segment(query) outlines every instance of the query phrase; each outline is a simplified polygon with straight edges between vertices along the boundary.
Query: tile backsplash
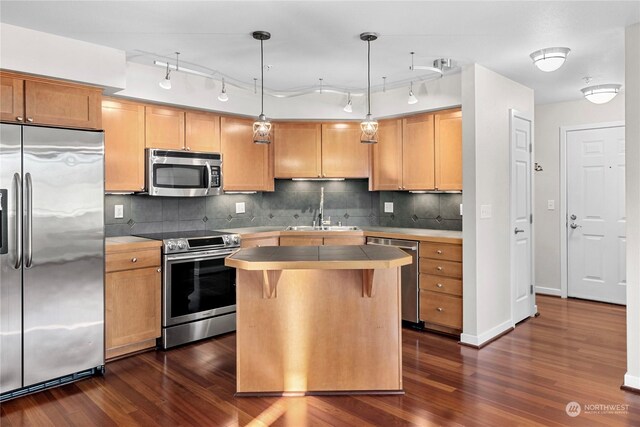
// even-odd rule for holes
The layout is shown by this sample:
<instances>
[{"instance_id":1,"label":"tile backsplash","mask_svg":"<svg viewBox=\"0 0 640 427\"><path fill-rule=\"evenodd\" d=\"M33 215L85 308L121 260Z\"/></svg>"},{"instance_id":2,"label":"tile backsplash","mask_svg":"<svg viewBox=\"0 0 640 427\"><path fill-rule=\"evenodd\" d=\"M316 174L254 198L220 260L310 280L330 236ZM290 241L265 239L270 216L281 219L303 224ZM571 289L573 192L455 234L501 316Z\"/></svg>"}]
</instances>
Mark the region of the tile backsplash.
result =
<instances>
[{"instance_id":1,"label":"tile backsplash","mask_svg":"<svg viewBox=\"0 0 640 427\"><path fill-rule=\"evenodd\" d=\"M105 212L106 236L116 236L171 231L217 229L258 226L311 225L318 214L321 187L325 188L325 218L331 217L332 225L340 222L344 225L400 227L462 230L462 221L459 206L462 200L461 194L413 194L405 192L369 192L367 180L323 181L304 181L276 180L275 192L250 194L231 194L216 196L191 198L155 197L136 195L105 195ZM124 218L114 219L114 206L120 204L124 209ZM384 213L384 202L393 202L394 213ZM245 213L235 213L238 202L245 202Z\"/></svg>"}]
</instances>

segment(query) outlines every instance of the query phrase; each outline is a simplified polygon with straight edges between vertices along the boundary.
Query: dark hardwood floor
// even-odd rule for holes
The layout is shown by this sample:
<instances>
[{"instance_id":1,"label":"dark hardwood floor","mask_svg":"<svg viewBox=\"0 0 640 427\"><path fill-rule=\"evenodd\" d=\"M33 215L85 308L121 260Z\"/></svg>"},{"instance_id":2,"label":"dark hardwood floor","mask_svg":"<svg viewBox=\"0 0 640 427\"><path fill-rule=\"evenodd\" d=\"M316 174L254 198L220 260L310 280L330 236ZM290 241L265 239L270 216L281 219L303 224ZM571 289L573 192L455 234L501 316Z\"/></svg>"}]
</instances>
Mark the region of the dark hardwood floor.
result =
<instances>
[{"instance_id":1,"label":"dark hardwood floor","mask_svg":"<svg viewBox=\"0 0 640 427\"><path fill-rule=\"evenodd\" d=\"M263 426L278 425L295 426L320 425L332 426L463 425L509 426L518 425L593 425L597 426L640 425L640 396L619 390L625 370L625 311L623 307L582 301L538 296L540 317L523 322L512 332L479 351L459 345L454 339L403 329L404 396L304 397L276 398L235 398L235 334L228 335L165 352L149 352L108 364L105 375L3 403L0 409L2 427L30 425L37 426L124 426L133 425L156 426ZM629 405L624 414L609 414L593 405ZM571 400L582 404L582 412L574 418L568 416L564 408Z\"/></svg>"}]
</instances>

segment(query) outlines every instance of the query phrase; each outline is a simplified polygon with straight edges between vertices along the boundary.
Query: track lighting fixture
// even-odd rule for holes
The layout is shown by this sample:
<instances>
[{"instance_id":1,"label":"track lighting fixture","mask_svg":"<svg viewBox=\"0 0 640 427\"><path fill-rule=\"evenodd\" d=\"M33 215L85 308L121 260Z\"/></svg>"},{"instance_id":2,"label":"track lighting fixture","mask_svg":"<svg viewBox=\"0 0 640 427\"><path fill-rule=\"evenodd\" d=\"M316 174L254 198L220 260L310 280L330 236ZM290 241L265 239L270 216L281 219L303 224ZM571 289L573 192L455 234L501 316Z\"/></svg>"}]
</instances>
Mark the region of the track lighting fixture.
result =
<instances>
[{"instance_id":1,"label":"track lighting fixture","mask_svg":"<svg viewBox=\"0 0 640 427\"><path fill-rule=\"evenodd\" d=\"M263 31L256 31L252 33L253 38L260 41L261 69L261 112L257 119L253 125L253 142L257 144L269 144L271 141L271 136L270 132L271 128L271 123L269 122L264 114L264 66L263 43L264 40L269 40L271 36L269 32Z\"/></svg>"},{"instance_id":2,"label":"track lighting fixture","mask_svg":"<svg viewBox=\"0 0 640 427\"><path fill-rule=\"evenodd\" d=\"M169 66L169 65L168 61L167 64L165 78L159 82L159 86L164 89L168 90L171 89L170 73L172 71ZM179 64L178 61L178 56L181 52L175 52L176 56L176 65L175 70L178 71Z\"/></svg>"},{"instance_id":3,"label":"track lighting fixture","mask_svg":"<svg viewBox=\"0 0 640 427\"><path fill-rule=\"evenodd\" d=\"M418 103L418 99L417 98L414 94L412 88L413 82L411 82L410 85L410 87L408 99L408 104L410 104L410 105Z\"/></svg>"},{"instance_id":4,"label":"track lighting fixture","mask_svg":"<svg viewBox=\"0 0 640 427\"><path fill-rule=\"evenodd\" d=\"M348 96L348 98L347 103L344 108L343 110L346 112L350 113L353 111L352 106L351 94L349 91Z\"/></svg>"},{"instance_id":5,"label":"track lighting fixture","mask_svg":"<svg viewBox=\"0 0 640 427\"><path fill-rule=\"evenodd\" d=\"M365 118L360 124L362 133L361 134L361 143L369 144L373 144L377 143L377 138L378 122L372 118L371 111L371 79L370 42L375 41L378 37L377 33L370 32L360 33L360 39L367 42L367 66L368 74L367 97L367 114Z\"/></svg>"},{"instance_id":6,"label":"track lighting fixture","mask_svg":"<svg viewBox=\"0 0 640 427\"><path fill-rule=\"evenodd\" d=\"M222 102L227 102L229 98L226 92L226 90L225 81L223 77L222 82L222 88L220 93L218 97L218 100Z\"/></svg>"}]
</instances>

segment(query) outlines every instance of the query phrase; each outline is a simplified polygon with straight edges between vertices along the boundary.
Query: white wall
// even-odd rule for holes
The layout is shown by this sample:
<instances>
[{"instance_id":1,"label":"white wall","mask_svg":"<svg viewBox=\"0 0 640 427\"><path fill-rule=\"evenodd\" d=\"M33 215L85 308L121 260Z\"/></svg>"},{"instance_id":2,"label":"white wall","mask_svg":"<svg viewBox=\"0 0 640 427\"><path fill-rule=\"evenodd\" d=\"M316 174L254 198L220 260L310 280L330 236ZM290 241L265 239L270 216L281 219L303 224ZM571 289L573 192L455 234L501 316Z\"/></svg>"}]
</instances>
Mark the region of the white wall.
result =
<instances>
[{"instance_id":1,"label":"white wall","mask_svg":"<svg viewBox=\"0 0 640 427\"><path fill-rule=\"evenodd\" d=\"M625 118L626 170L627 260L626 264L627 282L627 372L624 379L624 385L640 390L640 218L640 23L627 28L625 40L625 84L627 96L625 105L626 111Z\"/></svg>"},{"instance_id":2,"label":"white wall","mask_svg":"<svg viewBox=\"0 0 640 427\"><path fill-rule=\"evenodd\" d=\"M460 341L473 345L480 345L515 325L511 317L511 290L509 266L510 246L510 108L534 116L534 97L533 90L476 64L463 68L462 77L462 106L464 114L463 127L463 161L464 165L463 186L463 232L464 270L463 333ZM491 205L492 218L480 219L480 205Z\"/></svg>"},{"instance_id":3,"label":"white wall","mask_svg":"<svg viewBox=\"0 0 640 427\"><path fill-rule=\"evenodd\" d=\"M125 70L126 56L124 51L15 26L1 23L0 28L0 68L25 73L51 77L100 86L104 87L111 91L125 88Z\"/></svg>"},{"instance_id":4,"label":"white wall","mask_svg":"<svg viewBox=\"0 0 640 427\"><path fill-rule=\"evenodd\" d=\"M228 101L224 103L216 99L222 87L219 81L184 73L171 73L172 90L161 89L158 83L164 76L165 70L159 67L128 62L126 69L127 88L114 95L118 96L234 114L256 116L260 113L260 95L250 91L227 85ZM395 89L372 94L372 114L376 117L382 117L403 114L415 111L432 110L461 105L460 73L413 87L420 102L413 105L407 104L408 88ZM304 95L292 98L276 98L265 94L265 114L271 119L323 119L362 120L366 114L365 97L352 97L353 113L344 113L343 108L347 101L346 95L324 93Z\"/></svg>"},{"instance_id":5,"label":"white wall","mask_svg":"<svg viewBox=\"0 0 640 427\"><path fill-rule=\"evenodd\" d=\"M535 105L535 161L543 167L543 171L535 173L534 200L535 241L535 268L536 292L553 295L561 296L560 255L560 240L564 234L564 224L560 217L560 127L619 121L625 121L625 93L621 93L608 103L599 105L591 103L585 99L574 101L540 105ZM555 210L547 210L547 200L555 200Z\"/></svg>"}]
</instances>

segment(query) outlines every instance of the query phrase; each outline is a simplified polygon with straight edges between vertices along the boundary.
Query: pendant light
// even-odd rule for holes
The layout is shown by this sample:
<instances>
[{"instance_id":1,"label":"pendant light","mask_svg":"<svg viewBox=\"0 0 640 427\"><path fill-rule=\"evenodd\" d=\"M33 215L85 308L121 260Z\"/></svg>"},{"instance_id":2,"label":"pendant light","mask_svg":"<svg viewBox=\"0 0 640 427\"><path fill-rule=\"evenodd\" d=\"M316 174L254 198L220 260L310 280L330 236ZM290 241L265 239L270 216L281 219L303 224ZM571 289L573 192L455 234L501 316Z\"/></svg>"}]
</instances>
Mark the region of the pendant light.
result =
<instances>
[{"instance_id":1,"label":"pendant light","mask_svg":"<svg viewBox=\"0 0 640 427\"><path fill-rule=\"evenodd\" d=\"M221 92L218 97L217 99L222 102L227 102L229 98L226 92L225 80L222 77L222 87Z\"/></svg>"},{"instance_id":2,"label":"pendant light","mask_svg":"<svg viewBox=\"0 0 640 427\"><path fill-rule=\"evenodd\" d=\"M551 72L560 68L564 63L571 49L564 47L550 47L552 48L547 48L536 51L530 54L530 57L537 68L544 72Z\"/></svg>"},{"instance_id":3,"label":"pendant light","mask_svg":"<svg viewBox=\"0 0 640 427\"><path fill-rule=\"evenodd\" d=\"M586 99L595 104L602 104L606 103L610 101L619 93L621 86L620 84L603 84L583 88L581 91Z\"/></svg>"},{"instance_id":4,"label":"pendant light","mask_svg":"<svg viewBox=\"0 0 640 427\"><path fill-rule=\"evenodd\" d=\"M417 98L414 94L412 88L413 81L410 84L410 87L408 99L408 104L410 104L410 105L418 103L418 99Z\"/></svg>"},{"instance_id":5,"label":"pendant light","mask_svg":"<svg viewBox=\"0 0 640 427\"><path fill-rule=\"evenodd\" d=\"M352 104L351 95L349 91L348 96L348 98L347 103L344 108L343 110L346 112L350 113L354 110L352 108Z\"/></svg>"},{"instance_id":6,"label":"pendant light","mask_svg":"<svg viewBox=\"0 0 640 427\"><path fill-rule=\"evenodd\" d=\"M160 81L159 84L160 87L167 90L171 89L171 85L170 76L171 70L169 66L169 63L167 61L166 73L165 78ZM176 71L178 71L178 58L179 52L175 52L176 56Z\"/></svg>"},{"instance_id":7,"label":"pendant light","mask_svg":"<svg viewBox=\"0 0 640 427\"><path fill-rule=\"evenodd\" d=\"M261 65L261 112L257 120L253 125L253 142L257 144L269 144L271 141L271 134L270 136L271 124L264 114L264 71L263 48L263 40L269 40L271 36L269 32L263 31L256 31L252 33L253 38L260 41Z\"/></svg>"},{"instance_id":8,"label":"pendant light","mask_svg":"<svg viewBox=\"0 0 640 427\"><path fill-rule=\"evenodd\" d=\"M361 134L361 143L369 144L373 144L377 143L377 138L378 122L372 118L371 111L371 97L370 93L371 89L370 62L370 42L375 41L378 37L377 33L370 32L360 33L360 39L367 42L367 50L368 54L367 59L368 76L367 95L367 104L368 108L366 117L360 124L362 133Z\"/></svg>"}]
</instances>

